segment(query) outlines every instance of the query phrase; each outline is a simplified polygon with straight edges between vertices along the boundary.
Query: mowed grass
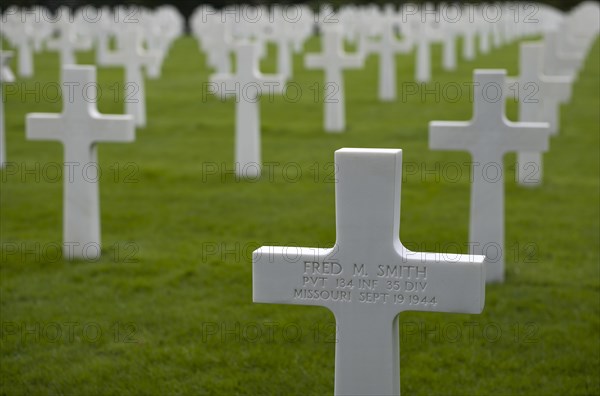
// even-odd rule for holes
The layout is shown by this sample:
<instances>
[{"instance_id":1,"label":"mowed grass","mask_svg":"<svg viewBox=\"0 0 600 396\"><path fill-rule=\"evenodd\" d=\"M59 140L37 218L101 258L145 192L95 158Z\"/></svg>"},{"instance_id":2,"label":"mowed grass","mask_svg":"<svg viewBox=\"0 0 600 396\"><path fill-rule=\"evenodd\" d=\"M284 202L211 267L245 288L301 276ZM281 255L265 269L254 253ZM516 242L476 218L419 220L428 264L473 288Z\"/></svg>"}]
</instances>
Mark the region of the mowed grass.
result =
<instances>
[{"instance_id":1,"label":"mowed grass","mask_svg":"<svg viewBox=\"0 0 600 396\"><path fill-rule=\"evenodd\" d=\"M51 88L60 76L55 52L35 55L35 78L5 86L8 166L0 174L2 264L0 268L1 338L0 393L7 395L56 394L197 394L234 395L332 394L334 379L334 316L323 308L252 303L251 251L262 244L330 247L336 239L332 153L341 147L403 148L404 169L400 239L414 250L466 252L470 186L466 152L431 152L427 145L428 121L470 119L469 85L474 68L507 68L510 76L517 73L518 43L504 46L471 62L461 61L455 73L440 70L440 47L434 47L434 81L426 87L413 85L413 55L398 56L399 100L391 104L377 101L377 57L369 57L363 70L346 71L347 132L327 135L322 128L322 72L303 69L302 55L295 55L293 87L286 96L261 99L263 161L270 164L259 181L237 181L233 176L234 104L206 94L209 71L195 41L188 37L176 41L164 65L162 79L146 81L148 126L138 131L135 143L100 143L99 148L103 256L97 262L67 262L55 256L62 239L62 180L55 174L64 156L59 142L25 141L24 118L30 112L60 112L62 104ZM544 157L544 185L531 190L514 184L514 153L505 158L507 283L487 286L485 311L480 315L405 312L401 316L401 383L403 395L552 395L600 393L599 154L599 46L596 42L573 89L573 100L561 110L560 134L551 140L551 149ZM98 79L102 93L98 109L104 113L123 113L122 68L98 68ZM271 47L262 71L275 72L275 53ZM93 53L79 53L79 63L93 63ZM317 51L318 39L306 44L306 51ZM509 116L515 120L516 104L508 103ZM456 100L456 85L463 88Z\"/></svg>"}]
</instances>

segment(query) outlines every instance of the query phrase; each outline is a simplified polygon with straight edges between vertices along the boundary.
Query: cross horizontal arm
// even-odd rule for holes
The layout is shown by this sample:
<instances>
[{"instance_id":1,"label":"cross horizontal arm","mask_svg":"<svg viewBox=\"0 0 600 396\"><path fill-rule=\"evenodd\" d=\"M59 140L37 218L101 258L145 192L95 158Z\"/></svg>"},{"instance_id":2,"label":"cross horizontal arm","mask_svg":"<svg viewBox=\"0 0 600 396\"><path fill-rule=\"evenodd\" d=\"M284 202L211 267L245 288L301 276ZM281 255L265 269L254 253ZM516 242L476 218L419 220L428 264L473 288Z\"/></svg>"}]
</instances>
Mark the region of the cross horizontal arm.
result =
<instances>
[{"instance_id":1,"label":"cross horizontal arm","mask_svg":"<svg viewBox=\"0 0 600 396\"><path fill-rule=\"evenodd\" d=\"M283 94L286 82L286 78L282 75L276 74L263 74L259 73L257 79L261 87L262 94Z\"/></svg>"},{"instance_id":2,"label":"cross horizontal arm","mask_svg":"<svg viewBox=\"0 0 600 396\"><path fill-rule=\"evenodd\" d=\"M127 57L125 53L119 50L115 51L111 51L107 50L103 55L103 65L108 66L121 66L127 63Z\"/></svg>"},{"instance_id":3,"label":"cross horizontal arm","mask_svg":"<svg viewBox=\"0 0 600 396\"><path fill-rule=\"evenodd\" d=\"M447 253L413 252L405 249L402 255L402 265L407 266L422 266L426 271L426 276L423 281L427 283L427 288L424 292L425 296L430 291L435 291L430 295L436 298L436 305L417 306L413 309L422 311L466 313L479 313L483 310L485 299L485 256L477 255L467 255ZM405 310L411 310L410 306Z\"/></svg>"},{"instance_id":4,"label":"cross horizontal arm","mask_svg":"<svg viewBox=\"0 0 600 396\"><path fill-rule=\"evenodd\" d=\"M91 127L94 133L90 136L92 141L101 142L130 142L135 140L135 125L133 117L130 115L103 115L93 110L90 115L92 116Z\"/></svg>"},{"instance_id":5,"label":"cross horizontal arm","mask_svg":"<svg viewBox=\"0 0 600 396\"><path fill-rule=\"evenodd\" d=\"M347 55L342 58L341 63L342 68L352 68L350 69L360 68L364 66L364 57L359 53L351 55Z\"/></svg>"},{"instance_id":6,"label":"cross horizontal arm","mask_svg":"<svg viewBox=\"0 0 600 396\"><path fill-rule=\"evenodd\" d=\"M30 140L56 140L63 141L65 136L64 125L64 119L62 114L48 113L29 113L26 118L26 138Z\"/></svg>"},{"instance_id":7,"label":"cross horizontal arm","mask_svg":"<svg viewBox=\"0 0 600 396\"><path fill-rule=\"evenodd\" d=\"M505 120L507 128L502 133L503 138L501 144L505 152L514 151L547 151L549 147L549 139L550 127L548 123L544 122L513 122Z\"/></svg>"},{"instance_id":8,"label":"cross horizontal arm","mask_svg":"<svg viewBox=\"0 0 600 396\"><path fill-rule=\"evenodd\" d=\"M233 95L237 97L239 95L241 87L239 82L235 75L228 73L218 73L210 76L210 82L211 86L209 88L210 92L214 93L221 99L225 99Z\"/></svg>"},{"instance_id":9,"label":"cross horizontal arm","mask_svg":"<svg viewBox=\"0 0 600 396\"><path fill-rule=\"evenodd\" d=\"M439 150L470 150L473 145L473 141L478 138L477 132L472 130L472 121L433 121L429 123L429 148Z\"/></svg>"},{"instance_id":10,"label":"cross horizontal arm","mask_svg":"<svg viewBox=\"0 0 600 396\"><path fill-rule=\"evenodd\" d=\"M307 54L305 57L305 67L309 69L313 69L324 68L326 64L325 57L320 54Z\"/></svg>"},{"instance_id":11,"label":"cross horizontal arm","mask_svg":"<svg viewBox=\"0 0 600 396\"><path fill-rule=\"evenodd\" d=\"M360 49L359 53L364 55L374 53L382 53L386 52L393 53L404 53L409 52L412 48L414 44L410 38L406 38L403 40L399 40L394 37L392 37L389 41L385 41L385 37L382 37L377 40L368 37L364 37L360 43Z\"/></svg>"},{"instance_id":12,"label":"cross horizontal arm","mask_svg":"<svg viewBox=\"0 0 600 396\"><path fill-rule=\"evenodd\" d=\"M543 75L540 79L544 85L543 90L543 95L551 97L556 97L559 103L568 103L570 100L572 92L572 87L574 79L572 76L547 76Z\"/></svg>"},{"instance_id":13,"label":"cross horizontal arm","mask_svg":"<svg viewBox=\"0 0 600 396\"><path fill-rule=\"evenodd\" d=\"M309 294L297 291L311 282L314 287L319 289L327 283L327 278L339 274L341 267L337 264L316 265L312 263L327 263L327 259L334 249L303 248L264 246L253 252L253 302L311 305L323 305L316 294L312 299L313 291ZM306 276L313 279L304 279Z\"/></svg>"}]
</instances>

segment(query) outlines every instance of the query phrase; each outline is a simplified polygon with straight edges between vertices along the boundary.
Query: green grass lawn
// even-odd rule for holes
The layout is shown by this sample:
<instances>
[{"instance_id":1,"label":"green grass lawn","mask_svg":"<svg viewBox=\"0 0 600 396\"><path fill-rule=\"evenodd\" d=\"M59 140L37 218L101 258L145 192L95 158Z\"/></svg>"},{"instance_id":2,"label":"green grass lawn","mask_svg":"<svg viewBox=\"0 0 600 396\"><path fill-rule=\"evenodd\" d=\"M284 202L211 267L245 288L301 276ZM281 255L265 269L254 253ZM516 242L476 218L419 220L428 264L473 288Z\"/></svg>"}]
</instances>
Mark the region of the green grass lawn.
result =
<instances>
[{"instance_id":1,"label":"green grass lawn","mask_svg":"<svg viewBox=\"0 0 600 396\"><path fill-rule=\"evenodd\" d=\"M460 61L458 70L451 73L440 70L440 48L434 48L434 83L427 88L439 92L456 83L464 88L462 99L451 103L432 93L423 100L420 95L402 95L413 87L413 55L398 57L400 100L390 104L377 101L377 57L368 58L365 69L346 72L347 132L329 135L322 130L322 103L315 95L315 83L322 85L323 73L304 69L301 55L296 55L294 81L302 92L290 90L288 97L262 98L262 161L272 163L260 181L238 181L231 175L233 156L234 104L204 94L209 72L193 38L176 40L159 80L146 81L148 126L138 131L135 143L100 144L99 159L103 172L100 184L103 255L97 262L66 262L55 256L62 239L62 182L54 175L63 158L60 142L25 141L24 120L29 112L60 112L62 104L49 84L59 80L58 54L37 53L35 79L18 81L5 89L8 167L0 173L2 263L0 267L1 339L0 393L4 395L59 394L238 394L243 395L332 394L334 379L334 315L322 308L252 303L251 251L260 245L331 246L335 240L334 186L331 177L334 150L344 147L401 148L405 165L402 193L401 241L415 250L466 252L470 186L466 153L429 151L427 125L430 120L468 120L471 114L467 85L475 68L507 68L510 76L517 73L518 43L505 46L472 62ZM480 315L407 312L401 315L401 384L403 395L552 395L600 393L599 154L599 46L597 40L573 89L573 101L561 109L561 129L544 158L544 184L536 189L519 188L514 181L514 153L506 156L506 224L507 283L487 286L485 311ZM123 113L123 97L113 84L123 82L122 68L99 68L98 79L103 92L99 108L102 113ZM460 164L462 176L437 177L453 170L447 164ZM270 51L262 70L274 72L274 52ZM93 63L93 53L80 53L79 63ZM509 117L516 118L516 103L508 103ZM319 48L314 38L305 47L311 52Z\"/></svg>"}]
</instances>

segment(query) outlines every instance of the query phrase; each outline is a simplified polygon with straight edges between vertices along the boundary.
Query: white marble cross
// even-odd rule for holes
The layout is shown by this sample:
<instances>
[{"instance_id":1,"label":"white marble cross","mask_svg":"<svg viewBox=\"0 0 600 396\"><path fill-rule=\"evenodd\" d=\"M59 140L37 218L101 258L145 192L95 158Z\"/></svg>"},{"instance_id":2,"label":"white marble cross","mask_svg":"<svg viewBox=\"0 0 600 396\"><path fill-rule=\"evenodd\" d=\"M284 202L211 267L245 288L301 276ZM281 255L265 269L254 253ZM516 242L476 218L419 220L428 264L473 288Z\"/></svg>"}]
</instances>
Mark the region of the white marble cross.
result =
<instances>
[{"instance_id":1,"label":"white marble cross","mask_svg":"<svg viewBox=\"0 0 600 396\"><path fill-rule=\"evenodd\" d=\"M255 178L260 176L261 167L260 118L259 97L263 95L269 95L272 101L273 94L281 94L284 88L285 78L279 75L264 75L259 72L258 58L256 52L256 44L248 42L235 45L236 59L236 74L216 74L210 77L213 92L224 98L230 95L235 95L236 99L235 153L236 175L243 178Z\"/></svg>"},{"instance_id":2,"label":"white marble cross","mask_svg":"<svg viewBox=\"0 0 600 396\"><path fill-rule=\"evenodd\" d=\"M156 55L156 62L151 63L147 69L148 76L152 78L159 78L162 73L162 66L167 55L174 40L181 36L184 28L184 19L174 6L165 5L157 8L153 11L148 11L143 14L143 21L145 41L148 51Z\"/></svg>"},{"instance_id":3,"label":"white marble cross","mask_svg":"<svg viewBox=\"0 0 600 396\"><path fill-rule=\"evenodd\" d=\"M293 55L291 46L293 45L292 39L288 37L282 32L274 38L277 45L277 73L284 77L287 80L291 79L293 75ZM283 25L286 22L282 22Z\"/></svg>"},{"instance_id":4,"label":"white marble cross","mask_svg":"<svg viewBox=\"0 0 600 396\"><path fill-rule=\"evenodd\" d=\"M517 93L519 106L519 121L536 122L548 122L550 127L549 134L556 134L560 125L560 104L566 103L570 100L573 77L569 76L546 76L543 71L544 44L540 42L530 42L520 44L519 70L521 75L513 80L514 84L508 83L507 89ZM519 184L527 186L535 186L541 183L543 170L542 165L542 153L538 151L517 151L516 179Z\"/></svg>"},{"instance_id":5,"label":"white marble cross","mask_svg":"<svg viewBox=\"0 0 600 396\"><path fill-rule=\"evenodd\" d=\"M66 16L55 23L59 36L47 41L46 46L49 49L55 50L59 52L61 61L61 65L77 64L75 51L90 49L92 45L92 41L87 37L78 34L75 21L70 20L70 12L68 8L62 7L62 15Z\"/></svg>"},{"instance_id":6,"label":"white marble cross","mask_svg":"<svg viewBox=\"0 0 600 396\"><path fill-rule=\"evenodd\" d=\"M15 54L11 51L4 51L0 50L0 82L15 82L15 76L10 68L9 63L13 58Z\"/></svg>"},{"instance_id":7,"label":"white marble cross","mask_svg":"<svg viewBox=\"0 0 600 396\"><path fill-rule=\"evenodd\" d=\"M145 87L142 66L147 69L160 60L156 54L145 51L142 47L140 33L137 29L133 28L119 33L118 48L115 52L106 51L103 55L103 61L104 65L123 66L125 70L124 92L125 112L133 116L137 127L146 127Z\"/></svg>"},{"instance_id":8,"label":"white marble cross","mask_svg":"<svg viewBox=\"0 0 600 396\"><path fill-rule=\"evenodd\" d=\"M375 41L364 38L361 44L364 48L364 54L377 53L379 56L379 99L382 101L394 101L397 97L397 89L396 76L397 72L396 61L396 54L409 52L413 47L413 42L409 37L405 37L401 42L396 36L395 27L392 20L389 17L382 20L382 33L379 41Z\"/></svg>"},{"instance_id":9,"label":"white marble cross","mask_svg":"<svg viewBox=\"0 0 600 396\"><path fill-rule=\"evenodd\" d=\"M452 25L448 23L441 26L442 32L441 32L443 48L442 57L442 66L445 71L452 71L456 70L457 66L456 42L457 38L457 33L455 29Z\"/></svg>"},{"instance_id":10,"label":"white marble cross","mask_svg":"<svg viewBox=\"0 0 600 396\"><path fill-rule=\"evenodd\" d=\"M431 48L430 27L427 21L422 21L416 18L413 22L414 34L416 38L415 76L415 81L422 83L426 83L430 81L432 76L431 65Z\"/></svg>"},{"instance_id":11,"label":"white marble cross","mask_svg":"<svg viewBox=\"0 0 600 396\"><path fill-rule=\"evenodd\" d=\"M429 148L436 150L466 150L472 155L471 176L472 183L471 192L469 239L470 254L486 254L488 258L486 272L487 282L502 282L504 278L504 177L503 155L510 151L547 151L549 141L548 124L544 123L522 122L515 123L507 120L505 116L505 103L506 95L505 82L506 70L474 70L474 107L472 120L455 122L445 121L432 121L429 127Z\"/></svg>"},{"instance_id":12,"label":"white marble cross","mask_svg":"<svg viewBox=\"0 0 600 396\"><path fill-rule=\"evenodd\" d=\"M7 39L17 51L17 63L16 72L20 77L27 78L32 77L34 73L34 58L33 53L35 45L34 36L36 26L43 25L45 26L50 25L42 18L34 18L30 16L39 11L39 8L24 9L20 9L14 6L4 9L5 13L1 16L0 31L0 36ZM34 21L34 20L42 21L40 23ZM26 12L29 16L25 17Z\"/></svg>"},{"instance_id":13,"label":"white marble cross","mask_svg":"<svg viewBox=\"0 0 600 396\"><path fill-rule=\"evenodd\" d=\"M466 21L462 22L461 31L463 40L462 45L462 55L465 60L474 60L476 53L475 47L476 27L474 26L472 21Z\"/></svg>"},{"instance_id":14,"label":"white marble cross","mask_svg":"<svg viewBox=\"0 0 600 396\"><path fill-rule=\"evenodd\" d=\"M555 30L549 30L544 35L544 71L549 75L560 76L577 76L581 64L581 60L573 56L571 56L562 52L559 46L559 36L560 32Z\"/></svg>"},{"instance_id":15,"label":"white marble cross","mask_svg":"<svg viewBox=\"0 0 600 396\"><path fill-rule=\"evenodd\" d=\"M99 174L96 142L129 142L135 139L134 119L129 115L102 115L98 112L96 104L98 94L96 82L96 69L92 66L64 66L63 70L62 81L63 110L61 114L47 113L32 113L27 115L26 124L26 135L29 140L60 140L64 147L64 168L63 181L64 185L63 208L63 256L68 259L97 259L100 254L100 225L99 192L98 188Z\"/></svg>"},{"instance_id":16,"label":"white marble cross","mask_svg":"<svg viewBox=\"0 0 600 396\"><path fill-rule=\"evenodd\" d=\"M292 23L287 20L284 16L284 12L281 7L276 5L272 9L270 16L271 20L260 32L264 39L276 43L277 47L277 74L283 76L287 80L291 79L293 75L293 47L298 41L299 32L294 27L296 22Z\"/></svg>"},{"instance_id":17,"label":"white marble cross","mask_svg":"<svg viewBox=\"0 0 600 396\"><path fill-rule=\"evenodd\" d=\"M478 26L479 51L483 54L486 54L490 52L491 42L490 44L491 27L488 21L484 19L480 19Z\"/></svg>"},{"instance_id":18,"label":"white marble cross","mask_svg":"<svg viewBox=\"0 0 600 396\"><path fill-rule=\"evenodd\" d=\"M69 30L69 22L63 22L58 26L64 25L64 28L60 30L59 36L50 40L46 44L46 48L59 52L60 58L60 66L77 64L75 53L75 48L74 44L71 40Z\"/></svg>"},{"instance_id":19,"label":"white marble cross","mask_svg":"<svg viewBox=\"0 0 600 396\"><path fill-rule=\"evenodd\" d=\"M16 33L14 43L17 48L17 56L18 62L17 72L20 77L28 78L33 76L34 72L34 63L33 50L31 40L26 31L24 26L22 32Z\"/></svg>"},{"instance_id":20,"label":"white marble cross","mask_svg":"<svg viewBox=\"0 0 600 396\"><path fill-rule=\"evenodd\" d=\"M209 19L210 25L209 23L210 28L204 31L200 42L203 50L206 52L208 64L215 69L217 73L231 73L231 63L230 56L233 50L234 50L235 42L231 32L232 26L224 21L212 19Z\"/></svg>"},{"instance_id":21,"label":"white marble cross","mask_svg":"<svg viewBox=\"0 0 600 396\"><path fill-rule=\"evenodd\" d=\"M253 302L323 306L334 312L337 327L335 361L335 395L400 395L400 366L398 314L404 311L479 313L483 310L485 295L485 258L481 256L413 252L404 247L399 239L402 166L402 150L390 149L355 149L345 148L335 152L336 178L336 243L332 249L264 246L253 252Z\"/></svg>"},{"instance_id":22,"label":"white marble cross","mask_svg":"<svg viewBox=\"0 0 600 396\"><path fill-rule=\"evenodd\" d=\"M14 75L8 65L13 56L11 51L0 51L0 168L3 168L6 161L6 145L5 130L4 109L4 105L3 84L6 82L14 82L15 78Z\"/></svg>"},{"instance_id":23,"label":"white marble cross","mask_svg":"<svg viewBox=\"0 0 600 396\"><path fill-rule=\"evenodd\" d=\"M491 23L491 27L490 25L491 30L492 42L494 47L499 47L503 45L505 39L503 33L504 26L504 22L502 18L496 22ZM501 12L501 7L499 7L499 12Z\"/></svg>"},{"instance_id":24,"label":"white marble cross","mask_svg":"<svg viewBox=\"0 0 600 396\"><path fill-rule=\"evenodd\" d=\"M319 68L325 70L324 91L324 129L328 132L343 132L345 129L345 100L343 70L363 67L364 61L363 54L349 55L344 52L343 43L343 36L339 27L323 27L322 46L322 54L307 54L305 58L305 66L310 69L315 69Z\"/></svg>"}]
</instances>

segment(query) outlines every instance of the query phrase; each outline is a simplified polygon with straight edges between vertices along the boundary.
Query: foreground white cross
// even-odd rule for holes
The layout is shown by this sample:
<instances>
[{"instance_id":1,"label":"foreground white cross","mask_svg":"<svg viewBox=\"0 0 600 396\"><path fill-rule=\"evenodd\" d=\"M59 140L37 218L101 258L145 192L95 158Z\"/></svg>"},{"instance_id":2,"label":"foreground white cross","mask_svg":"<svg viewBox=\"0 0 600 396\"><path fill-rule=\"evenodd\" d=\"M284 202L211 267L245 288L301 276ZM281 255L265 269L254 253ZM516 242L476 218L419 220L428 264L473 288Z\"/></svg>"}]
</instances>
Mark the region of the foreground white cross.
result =
<instances>
[{"instance_id":1,"label":"foreground white cross","mask_svg":"<svg viewBox=\"0 0 600 396\"><path fill-rule=\"evenodd\" d=\"M429 148L441 150L467 150L472 155L471 176L472 181L470 210L469 245L471 254L488 254L486 273L488 282L502 282L504 278L504 177L503 155L510 151L545 151L548 147L548 123L521 122L515 123L507 120L505 116L505 101L506 95L505 82L506 70L474 70L474 102L473 119L464 122L432 121L429 127Z\"/></svg>"},{"instance_id":2,"label":"foreground white cross","mask_svg":"<svg viewBox=\"0 0 600 396\"><path fill-rule=\"evenodd\" d=\"M451 255L412 252L403 246L399 239L401 178L402 174L402 151L390 149L345 149L335 152L336 178L336 218L337 238L332 249L275 247L264 246L253 252L253 302L325 306L334 313L337 327L335 378L335 395L400 395L399 335L398 314L404 311L419 311L480 313L483 309L485 294L485 268L483 256Z\"/></svg>"},{"instance_id":3,"label":"foreground white cross","mask_svg":"<svg viewBox=\"0 0 600 396\"><path fill-rule=\"evenodd\" d=\"M236 58L236 74L216 74L210 77L213 92L224 98L231 94L236 96L235 158L237 176L245 178L255 178L260 176L261 170L260 116L259 97L265 94L272 96L283 92L285 81L284 76L276 75L262 75L258 69L258 58L256 54L256 46L252 43L242 43L235 46Z\"/></svg>"},{"instance_id":4,"label":"foreground white cross","mask_svg":"<svg viewBox=\"0 0 600 396\"><path fill-rule=\"evenodd\" d=\"M4 109L4 105L3 84L6 82L14 82L15 78L14 75L8 65L13 56L12 51L0 51L0 168L3 168L6 161L6 145L5 130Z\"/></svg>"},{"instance_id":5,"label":"foreground white cross","mask_svg":"<svg viewBox=\"0 0 600 396\"><path fill-rule=\"evenodd\" d=\"M518 92L519 108L519 120L531 122L549 122L549 134L557 134L560 123L560 104L567 103L570 99L573 76L546 76L543 71L544 44L540 42L534 43L521 43L520 49L519 66L520 75L515 80ZM535 186L541 183L543 170L542 165L542 153L538 151L518 151L517 156L516 179L519 184L529 186Z\"/></svg>"},{"instance_id":6,"label":"foreground white cross","mask_svg":"<svg viewBox=\"0 0 600 396\"><path fill-rule=\"evenodd\" d=\"M129 115L101 115L97 110L97 100L96 69L91 66L65 66L63 70L63 110L62 114L46 113L33 113L26 116L26 135L29 140L60 140L64 147L64 168L63 181L64 185L63 208L63 255L69 260L78 258L95 259L100 256L100 221L98 184L99 180L99 170L97 160L97 142L127 142L135 140L135 132L133 118Z\"/></svg>"},{"instance_id":7,"label":"foreground white cross","mask_svg":"<svg viewBox=\"0 0 600 396\"><path fill-rule=\"evenodd\" d=\"M322 40L322 54L307 54L305 58L305 66L310 69L321 68L325 70L324 121L324 129L328 132L343 132L345 128L345 100L343 70L362 67L364 62L364 58L362 54L356 55L348 55L344 52L343 45L343 37L341 31L336 27L324 28Z\"/></svg>"}]
</instances>

